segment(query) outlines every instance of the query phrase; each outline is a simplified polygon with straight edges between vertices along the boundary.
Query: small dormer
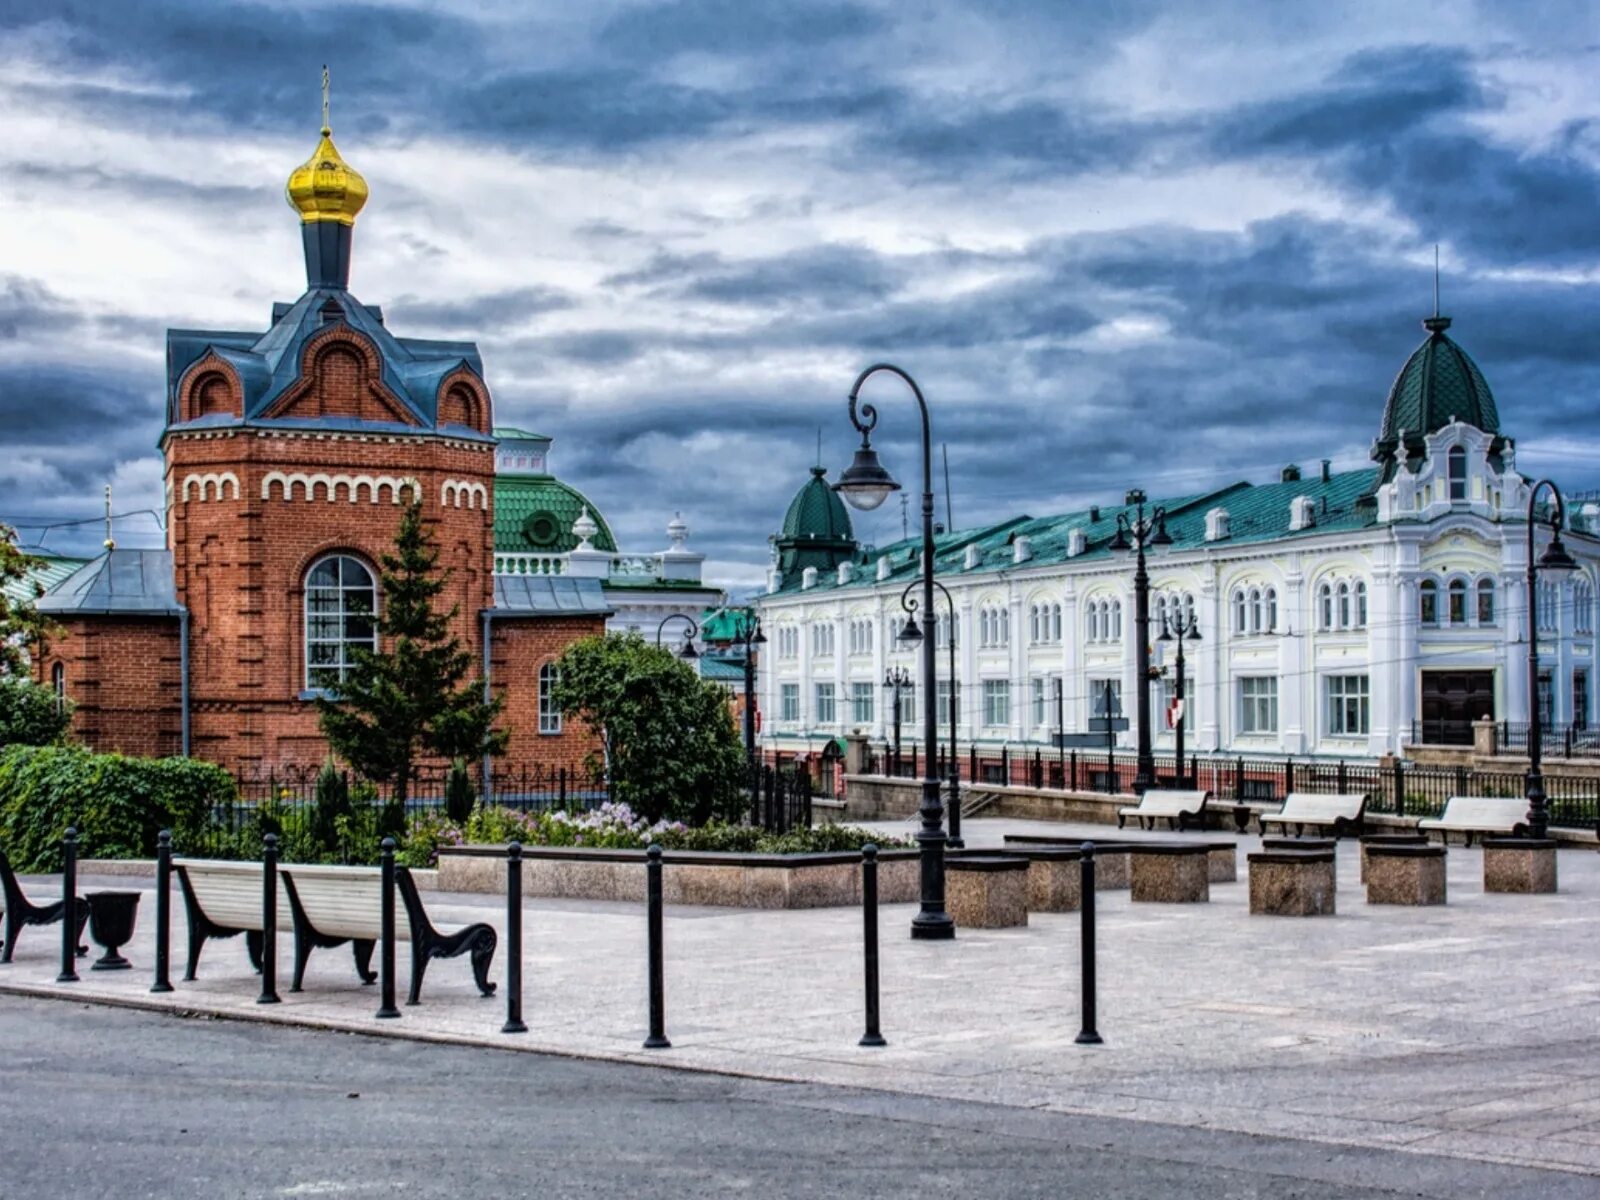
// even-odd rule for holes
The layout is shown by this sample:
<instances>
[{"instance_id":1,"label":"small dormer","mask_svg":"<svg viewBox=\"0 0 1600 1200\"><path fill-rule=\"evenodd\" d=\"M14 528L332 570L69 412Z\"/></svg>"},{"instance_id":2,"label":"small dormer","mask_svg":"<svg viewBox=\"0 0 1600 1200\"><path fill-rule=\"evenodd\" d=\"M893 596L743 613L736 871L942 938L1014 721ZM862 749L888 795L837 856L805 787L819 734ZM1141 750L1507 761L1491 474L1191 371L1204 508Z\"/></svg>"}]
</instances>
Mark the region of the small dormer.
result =
<instances>
[{"instance_id":1,"label":"small dormer","mask_svg":"<svg viewBox=\"0 0 1600 1200\"><path fill-rule=\"evenodd\" d=\"M801 583L802 590L809 590L816 587L818 572L816 567L812 566L804 567L802 572Z\"/></svg>"},{"instance_id":2,"label":"small dormer","mask_svg":"<svg viewBox=\"0 0 1600 1200\"><path fill-rule=\"evenodd\" d=\"M972 570L981 565L982 557L979 547L975 544L969 544L966 548L963 563L963 570Z\"/></svg>"},{"instance_id":3,"label":"small dormer","mask_svg":"<svg viewBox=\"0 0 1600 1200\"><path fill-rule=\"evenodd\" d=\"M1205 541L1210 542L1228 539L1230 535L1230 514L1226 508L1214 507L1207 512L1205 520Z\"/></svg>"},{"instance_id":4,"label":"small dormer","mask_svg":"<svg viewBox=\"0 0 1600 1200\"><path fill-rule=\"evenodd\" d=\"M1081 529L1074 528L1068 532L1066 544L1066 554L1069 559L1082 555L1086 550L1087 540L1085 532Z\"/></svg>"},{"instance_id":5,"label":"small dormer","mask_svg":"<svg viewBox=\"0 0 1600 1200\"><path fill-rule=\"evenodd\" d=\"M844 585L848 584L852 581L854 568L852 563L844 562L837 565L837 584Z\"/></svg>"},{"instance_id":6,"label":"small dormer","mask_svg":"<svg viewBox=\"0 0 1600 1200\"><path fill-rule=\"evenodd\" d=\"M1025 563L1033 559L1033 554L1030 537L1026 535L1016 535L1013 540L1013 564L1020 564Z\"/></svg>"},{"instance_id":7,"label":"small dormer","mask_svg":"<svg viewBox=\"0 0 1600 1200\"><path fill-rule=\"evenodd\" d=\"M889 579L892 573L892 562L886 554L877 561L876 576L877 581L885 581Z\"/></svg>"},{"instance_id":8,"label":"small dormer","mask_svg":"<svg viewBox=\"0 0 1600 1200\"><path fill-rule=\"evenodd\" d=\"M1294 531L1300 531L1312 528L1315 524L1315 501L1309 496L1295 496L1291 501L1290 508L1289 530Z\"/></svg>"}]
</instances>

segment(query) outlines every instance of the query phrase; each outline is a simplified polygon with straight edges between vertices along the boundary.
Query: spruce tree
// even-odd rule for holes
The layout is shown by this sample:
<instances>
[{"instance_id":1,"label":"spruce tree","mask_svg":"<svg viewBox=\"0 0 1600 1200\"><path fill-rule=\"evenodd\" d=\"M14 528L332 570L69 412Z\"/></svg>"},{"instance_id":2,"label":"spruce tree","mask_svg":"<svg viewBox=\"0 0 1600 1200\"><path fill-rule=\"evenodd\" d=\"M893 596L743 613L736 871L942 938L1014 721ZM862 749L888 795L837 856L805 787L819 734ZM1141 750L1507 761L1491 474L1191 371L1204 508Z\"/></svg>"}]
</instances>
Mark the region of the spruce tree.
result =
<instances>
[{"instance_id":1,"label":"spruce tree","mask_svg":"<svg viewBox=\"0 0 1600 1200\"><path fill-rule=\"evenodd\" d=\"M355 650L353 665L333 697L318 697L319 723L333 751L367 779L393 785L385 832L392 832L402 821L414 766L420 758L479 760L485 753L503 753L506 734L491 728L502 701L484 701L481 677L472 674L473 656L449 630L459 608L441 614L435 607L450 574L438 566L439 550L423 521L420 500L414 500L404 511L392 552L380 558L380 609L376 623L380 638L378 651Z\"/></svg>"}]
</instances>

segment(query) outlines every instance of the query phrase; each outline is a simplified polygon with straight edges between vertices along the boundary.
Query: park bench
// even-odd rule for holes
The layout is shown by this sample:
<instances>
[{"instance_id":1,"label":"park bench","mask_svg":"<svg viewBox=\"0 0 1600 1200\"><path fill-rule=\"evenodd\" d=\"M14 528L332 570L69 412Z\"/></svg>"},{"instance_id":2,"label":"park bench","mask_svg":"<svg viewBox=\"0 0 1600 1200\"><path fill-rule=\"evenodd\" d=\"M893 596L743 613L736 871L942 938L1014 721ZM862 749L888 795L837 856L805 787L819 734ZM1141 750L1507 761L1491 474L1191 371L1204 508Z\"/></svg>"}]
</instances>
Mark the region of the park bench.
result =
<instances>
[{"instance_id":1,"label":"park bench","mask_svg":"<svg viewBox=\"0 0 1600 1200\"><path fill-rule=\"evenodd\" d=\"M1508 836L1519 837L1526 833L1527 801L1521 797L1487 797L1455 796L1449 798L1441 817L1420 820L1417 824L1418 832L1427 833L1438 830L1443 841L1447 841L1451 832L1464 834L1467 845L1472 845L1473 835Z\"/></svg>"},{"instance_id":2,"label":"park bench","mask_svg":"<svg viewBox=\"0 0 1600 1200\"><path fill-rule=\"evenodd\" d=\"M1263 834L1267 834L1269 826L1276 826L1286 833L1292 824L1298 836L1307 828L1328 831L1336 838L1352 832L1359 835L1364 828L1364 811L1369 797L1365 794L1313 794L1296 792L1288 795L1282 808L1274 814L1261 814L1258 819Z\"/></svg>"},{"instance_id":3,"label":"park bench","mask_svg":"<svg viewBox=\"0 0 1600 1200\"><path fill-rule=\"evenodd\" d=\"M0 963L11 963L17 939L23 927L48 925L62 920L65 905L64 900L38 905L29 901L23 893L20 884L4 852L0 852L0 884L3 888L5 925L4 941L0 948ZM77 926L77 936L81 941L83 929L89 917L88 901L76 896L74 907ZM80 957L88 953L87 945L79 944L76 951Z\"/></svg>"},{"instance_id":4,"label":"park bench","mask_svg":"<svg viewBox=\"0 0 1600 1200\"><path fill-rule=\"evenodd\" d=\"M245 934L247 952L253 968L260 973L263 941L262 868L259 863L192 859L174 859L173 864L185 905L189 932L185 981L195 981L200 955L205 942L211 939L226 939Z\"/></svg>"},{"instance_id":5,"label":"park bench","mask_svg":"<svg viewBox=\"0 0 1600 1200\"><path fill-rule=\"evenodd\" d=\"M1203 811L1211 796L1210 791L1188 791L1149 789L1143 794L1138 805L1122 807L1118 811L1118 828L1123 828L1128 817L1138 818L1141 829L1154 829L1156 820L1165 818L1171 827L1182 831L1191 819L1198 825L1203 823Z\"/></svg>"},{"instance_id":6,"label":"park bench","mask_svg":"<svg viewBox=\"0 0 1600 1200\"><path fill-rule=\"evenodd\" d=\"M295 935L295 965L291 991L299 992L311 951L351 942L358 976L368 985L377 978L370 968L371 951L381 935L381 874L379 868L311 865L293 865L280 868L289 899ZM395 940L410 942L411 972L407 1004L417 1004L428 963L469 953L476 985L483 996L494 995L495 985L486 978L497 946L497 934L491 926L478 922L448 935L438 931L429 919L408 868L396 867L394 880L401 903L395 913Z\"/></svg>"}]
</instances>

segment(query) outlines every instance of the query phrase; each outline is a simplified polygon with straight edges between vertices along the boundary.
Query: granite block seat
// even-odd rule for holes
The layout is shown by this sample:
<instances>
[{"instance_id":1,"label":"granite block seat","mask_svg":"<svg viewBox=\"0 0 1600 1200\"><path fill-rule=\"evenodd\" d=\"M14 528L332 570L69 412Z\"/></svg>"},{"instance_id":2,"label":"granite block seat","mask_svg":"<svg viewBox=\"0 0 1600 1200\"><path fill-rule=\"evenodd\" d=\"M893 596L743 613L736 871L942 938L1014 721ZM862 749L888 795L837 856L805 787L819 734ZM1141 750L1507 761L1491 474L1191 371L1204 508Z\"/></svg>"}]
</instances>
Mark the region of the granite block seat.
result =
<instances>
[{"instance_id":1,"label":"granite block seat","mask_svg":"<svg viewBox=\"0 0 1600 1200\"><path fill-rule=\"evenodd\" d=\"M1527 894L1552 893L1557 891L1557 843L1552 839L1510 838L1490 838L1482 841L1484 892Z\"/></svg>"},{"instance_id":2,"label":"granite block seat","mask_svg":"<svg viewBox=\"0 0 1600 1200\"><path fill-rule=\"evenodd\" d=\"M1263 837L1260 850L1268 852L1285 852L1296 851L1327 852L1334 855L1334 869L1335 885L1337 878L1337 839L1330 838L1270 837Z\"/></svg>"},{"instance_id":3,"label":"granite block seat","mask_svg":"<svg viewBox=\"0 0 1600 1200\"><path fill-rule=\"evenodd\" d=\"M1390 833L1364 836L1360 839L1360 863L1359 880L1364 884L1367 880L1367 858L1369 847L1374 846L1401 845L1428 845L1429 837L1423 833Z\"/></svg>"},{"instance_id":4,"label":"granite block seat","mask_svg":"<svg viewBox=\"0 0 1600 1200\"><path fill-rule=\"evenodd\" d=\"M1001 854L956 856L946 861L946 908L956 926L971 928L1001 928L1027 925L1028 916L1028 885L1029 861L1025 858Z\"/></svg>"},{"instance_id":5,"label":"granite block seat","mask_svg":"<svg viewBox=\"0 0 1600 1200\"><path fill-rule=\"evenodd\" d=\"M1209 853L1205 843L1161 843L1133 843L1129 848L1132 899L1137 902L1184 903L1203 903L1209 901Z\"/></svg>"},{"instance_id":6,"label":"granite block seat","mask_svg":"<svg viewBox=\"0 0 1600 1200\"><path fill-rule=\"evenodd\" d=\"M1336 912L1336 851L1330 847L1322 849L1297 848L1283 849L1265 849L1248 855L1250 911L1253 915L1330 916Z\"/></svg>"},{"instance_id":7,"label":"granite block seat","mask_svg":"<svg viewBox=\"0 0 1600 1200\"><path fill-rule=\"evenodd\" d=\"M1095 872L1095 892L1129 888L1128 842L1094 842ZM1005 853L1041 847L1053 847L1077 852L1082 844L1078 841L1042 835L1005 835L1003 839Z\"/></svg>"},{"instance_id":8,"label":"granite block seat","mask_svg":"<svg viewBox=\"0 0 1600 1200\"><path fill-rule=\"evenodd\" d=\"M1286 833L1292 825L1297 835L1308 829L1325 832L1335 837L1354 832L1358 834L1363 830L1364 814L1368 799L1367 794L1316 794L1295 792L1288 795L1282 808L1274 814L1262 813L1258 819L1264 835L1272 825Z\"/></svg>"},{"instance_id":9,"label":"granite block seat","mask_svg":"<svg viewBox=\"0 0 1600 1200\"><path fill-rule=\"evenodd\" d=\"M1027 907L1030 912L1077 912L1081 906L1082 858L1081 848L1070 845L1035 845L1007 848L1001 852L1004 856L1024 859L1028 864L1026 885L1027 893ZM1097 881L1099 862L1096 854Z\"/></svg>"},{"instance_id":10,"label":"granite block seat","mask_svg":"<svg viewBox=\"0 0 1600 1200\"><path fill-rule=\"evenodd\" d=\"M1441 845L1374 845L1367 849L1367 903L1422 906L1446 904L1446 848Z\"/></svg>"}]
</instances>

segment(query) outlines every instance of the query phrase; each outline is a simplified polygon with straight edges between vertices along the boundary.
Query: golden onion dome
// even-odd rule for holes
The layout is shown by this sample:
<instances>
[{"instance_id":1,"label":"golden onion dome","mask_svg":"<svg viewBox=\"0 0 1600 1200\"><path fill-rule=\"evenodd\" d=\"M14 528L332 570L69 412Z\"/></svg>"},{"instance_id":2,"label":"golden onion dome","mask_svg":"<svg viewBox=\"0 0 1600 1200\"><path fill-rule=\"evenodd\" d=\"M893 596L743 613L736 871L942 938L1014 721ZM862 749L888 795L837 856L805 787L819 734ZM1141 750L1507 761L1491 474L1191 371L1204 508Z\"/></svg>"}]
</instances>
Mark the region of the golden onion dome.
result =
<instances>
[{"instance_id":1,"label":"golden onion dome","mask_svg":"<svg viewBox=\"0 0 1600 1200\"><path fill-rule=\"evenodd\" d=\"M290 174L286 189L288 203L299 212L303 223L336 222L350 227L369 196L368 186L364 178L342 158L332 140L330 127L324 125L321 131L321 140L310 158Z\"/></svg>"}]
</instances>

